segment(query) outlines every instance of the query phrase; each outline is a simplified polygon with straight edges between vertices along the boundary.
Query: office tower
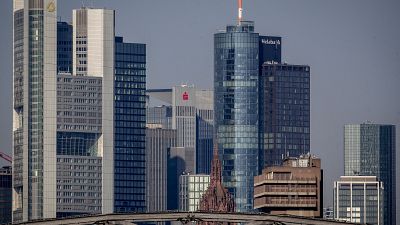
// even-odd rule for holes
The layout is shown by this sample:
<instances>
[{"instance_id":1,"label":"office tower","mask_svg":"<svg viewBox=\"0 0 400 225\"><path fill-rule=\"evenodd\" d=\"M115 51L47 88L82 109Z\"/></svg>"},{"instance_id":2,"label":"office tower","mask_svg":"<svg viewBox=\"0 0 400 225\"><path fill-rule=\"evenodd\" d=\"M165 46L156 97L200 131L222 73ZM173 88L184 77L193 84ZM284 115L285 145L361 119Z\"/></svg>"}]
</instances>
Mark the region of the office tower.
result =
<instances>
[{"instance_id":1,"label":"office tower","mask_svg":"<svg viewBox=\"0 0 400 225\"><path fill-rule=\"evenodd\" d=\"M177 130L177 147L181 147L196 152L193 157L195 169L191 170L194 173L209 173L212 151L214 122L213 103L213 90L207 90L197 89L193 86L183 85L179 85L169 89L153 89L147 90L147 95L149 96L150 102L154 100L160 101L165 105L161 106L151 106L147 109L148 115L148 123L161 123L163 127L167 127ZM164 122L156 122L160 120Z\"/></svg>"},{"instance_id":2,"label":"office tower","mask_svg":"<svg viewBox=\"0 0 400 225\"><path fill-rule=\"evenodd\" d=\"M56 54L57 16L57 0L13 0L13 11L13 94L13 181L13 221L18 222L46 218L54 218L56 214L56 111L56 69L57 58Z\"/></svg>"},{"instance_id":3,"label":"office tower","mask_svg":"<svg viewBox=\"0 0 400 225\"><path fill-rule=\"evenodd\" d=\"M74 76L69 73L58 73L57 78L57 173L56 178L57 192L56 215L58 218L63 217L74 216L82 214L98 214L102 212L102 157L100 156L102 128L102 78L91 76Z\"/></svg>"},{"instance_id":4,"label":"office tower","mask_svg":"<svg viewBox=\"0 0 400 225\"><path fill-rule=\"evenodd\" d=\"M176 146L176 131L171 129L157 128L146 128L146 180L147 184L146 193L146 208L148 212L161 212L167 210L167 198L172 194L167 191L168 174L167 172L168 166L168 153L171 147ZM177 201L177 196L175 195L170 196Z\"/></svg>"},{"instance_id":5,"label":"office tower","mask_svg":"<svg viewBox=\"0 0 400 225\"><path fill-rule=\"evenodd\" d=\"M12 170L10 166L0 168L0 224L8 224L12 222Z\"/></svg>"},{"instance_id":6,"label":"office tower","mask_svg":"<svg viewBox=\"0 0 400 225\"><path fill-rule=\"evenodd\" d=\"M384 225L383 200L383 195L386 190L383 186L384 184L378 180L376 176L341 176L340 180L334 183L334 220L344 220L348 222L352 222L364 224Z\"/></svg>"},{"instance_id":7,"label":"office tower","mask_svg":"<svg viewBox=\"0 0 400 225\"><path fill-rule=\"evenodd\" d=\"M345 176L376 176L379 181L383 182L384 192L384 206L383 215L385 225L396 225L396 165L395 161L396 157L395 125L386 125L367 123L362 124L345 125L344 130L344 168Z\"/></svg>"},{"instance_id":8,"label":"office tower","mask_svg":"<svg viewBox=\"0 0 400 225\"><path fill-rule=\"evenodd\" d=\"M57 73L66 72L72 72L72 39L73 29L72 25L65 22L57 22Z\"/></svg>"},{"instance_id":9,"label":"office tower","mask_svg":"<svg viewBox=\"0 0 400 225\"><path fill-rule=\"evenodd\" d=\"M209 174L210 172L212 157L213 140L214 132L214 115L213 94L213 90L196 90L196 110L197 114L196 121L196 135L197 133L196 142L196 172L199 174Z\"/></svg>"},{"instance_id":10,"label":"office tower","mask_svg":"<svg viewBox=\"0 0 400 225\"><path fill-rule=\"evenodd\" d=\"M76 76L96 77L101 78L102 89L101 98L101 111L101 134L98 141L100 145L96 156L102 157L102 213L112 213L114 209L114 119L114 52L114 10L81 8L73 10L72 22L73 28L73 75ZM87 101L82 99L82 103Z\"/></svg>"},{"instance_id":11,"label":"office tower","mask_svg":"<svg viewBox=\"0 0 400 225\"><path fill-rule=\"evenodd\" d=\"M281 165L283 157L297 157L310 151L310 70L309 66L299 65L277 64L272 64L264 63L262 66L262 73L260 79L260 134L263 152L260 153L263 162L262 168L269 166Z\"/></svg>"},{"instance_id":12,"label":"office tower","mask_svg":"<svg viewBox=\"0 0 400 225\"><path fill-rule=\"evenodd\" d=\"M209 212L235 212L235 203L231 195L226 188L222 185L222 166L221 161L218 154L218 147L217 143L214 143L214 147L212 164L210 176L210 184L209 186L201 198L199 205L199 210ZM200 224L205 225L218 224L213 222L203 222ZM227 224L226 222L222 224Z\"/></svg>"},{"instance_id":13,"label":"office tower","mask_svg":"<svg viewBox=\"0 0 400 225\"><path fill-rule=\"evenodd\" d=\"M322 217L323 197L323 173L321 167L321 160L314 156L309 154L294 158L286 158L281 166L276 166L266 167L263 171L261 175L255 177L254 186L254 208L264 212L277 215L282 214L310 217Z\"/></svg>"},{"instance_id":14,"label":"office tower","mask_svg":"<svg viewBox=\"0 0 400 225\"><path fill-rule=\"evenodd\" d=\"M258 174L259 128L259 100L258 102L259 89L258 85L259 79L259 63L258 59L259 51L259 34L254 32L254 22L249 22L241 21L236 25L228 25L225 31L214 34L214 92L215 130L217 134L219 153L223 161L222 164L223 183L233 195L236 206L236 210L240 212L252 210L253 206L253 177Z\"/></svg>"},{"instance_id":15,"label":"office tower","mask_svg":"<svg viewBox=\"0 0 400 225\"><path fill-rule=\"evenodd\" d=\"M200 200L205 192L209 186L210 182L210 176L202 174L184 174L179 176L179 211L189 211L191 212L199 210L199 204Z\"/></svg>"},{"instance_id":16,"label":"office tower","mask_svg":"<svg viewBox=\"0 0 400 225\"><path fill-rule=\"evenodd\" d=\"M122 37L117 37L115 43L115 65L114 90L114 169L111 168L111 172L115 171L114 180L114 212L145 212L145 173L146 111L146 45L137 43L128 43L123 41Z\"/></svg>"}]
</instances>

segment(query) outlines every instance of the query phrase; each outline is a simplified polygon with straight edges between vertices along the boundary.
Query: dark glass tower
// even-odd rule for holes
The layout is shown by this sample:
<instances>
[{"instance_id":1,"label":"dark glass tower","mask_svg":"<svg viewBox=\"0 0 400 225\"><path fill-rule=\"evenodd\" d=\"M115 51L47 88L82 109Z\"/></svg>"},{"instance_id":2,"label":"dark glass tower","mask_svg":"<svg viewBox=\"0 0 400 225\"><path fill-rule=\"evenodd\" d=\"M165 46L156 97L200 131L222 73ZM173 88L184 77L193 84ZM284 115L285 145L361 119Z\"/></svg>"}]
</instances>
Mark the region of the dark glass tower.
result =
<instances>
[{"instance_id":1,"label":"dark glass tower","mask_svg":"<svg viewBox=\"0 0 400 225\"><path fill-rule=\"evenodd\" d=\"M58 73L63 72L72 72L72 65L73 67L72 57L73 53L72 48L73 44L72 43L73 28L71 24L69 24L66 22L57 22L57 71Z\"/></svg>"},{"instance_id":2,"label":"dark glass tower","mask_svg":"<svg viewBox=\"0 0 400 225\"><path fill-rule=\"evenodd\" d=\"M145 212L145 137L146 115L146 99L145 95L146 85L146 44L124 43L122 37L115 37L115 67L114 100L114 166L114 212Z\"/></svg>"},{"instance_id":3,"label":"dark glass tower","mask_svg":"<svg viewBox=\"0 0 400 225\"><path fill-rule=\"evenodd\" d=\"M310 151L310 70L309 66L299 65L277 64L272 64L264 63L262 67L262 74L260 78L260 139L262 152L260 153L263 163L261 163L262 168L269 166L281 165L284 157L297 157Z\"/></svg>"},{"instance_id":4,"label":"dark glass tower","mask_svg":"<svg viewBox=\"0 0 400 225\"><path fill-rule=\"evenodd\" d=\"M385 225L396 225L396 165L395 161L396 157L395 125L385 125L366 123L364 124L359 124L345 125L344 144L344 166L346 176L377 176L378 180L383 182L384 188L384 206L383 215Z\"/></svg>"},{"instance_id":5,"label":"dark glass tower","mask_svg":"<svg viewBox=\"0 0 400 225\"><path fill-rule=\"evenodd\" d=\"M215 125L219 154L222 160L222 167L223 183L233 195L236 206L236 211L242 212L252 210L253 208L253 177L258 174L258 155L259 147L258 143L259 129L259 104L258 100L259 90L259 34L254 32L254 23L241 21L238 25L231 25L227 26L226 31L214 34L214 93Z\"/></svg>"}]
</instances>

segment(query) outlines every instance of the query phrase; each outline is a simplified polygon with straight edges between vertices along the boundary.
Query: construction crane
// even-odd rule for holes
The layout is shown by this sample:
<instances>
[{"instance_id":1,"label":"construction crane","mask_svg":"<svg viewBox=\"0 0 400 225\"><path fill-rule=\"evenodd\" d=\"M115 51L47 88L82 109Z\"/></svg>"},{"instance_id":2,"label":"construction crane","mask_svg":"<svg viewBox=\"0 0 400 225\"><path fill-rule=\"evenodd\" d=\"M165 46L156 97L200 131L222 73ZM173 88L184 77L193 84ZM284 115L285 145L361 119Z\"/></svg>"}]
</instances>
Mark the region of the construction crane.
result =
<instances>
[{"instance_id":1,"label":"construction crane","mask_svg":"<svg viewBox=\"0 0 400 225\"><path fill-rule=\"evenodd\" d=\"M11 163L12 163L12 157L8 155L3 152L0 151L0 157Z\"/></svg>"}]
</instances>

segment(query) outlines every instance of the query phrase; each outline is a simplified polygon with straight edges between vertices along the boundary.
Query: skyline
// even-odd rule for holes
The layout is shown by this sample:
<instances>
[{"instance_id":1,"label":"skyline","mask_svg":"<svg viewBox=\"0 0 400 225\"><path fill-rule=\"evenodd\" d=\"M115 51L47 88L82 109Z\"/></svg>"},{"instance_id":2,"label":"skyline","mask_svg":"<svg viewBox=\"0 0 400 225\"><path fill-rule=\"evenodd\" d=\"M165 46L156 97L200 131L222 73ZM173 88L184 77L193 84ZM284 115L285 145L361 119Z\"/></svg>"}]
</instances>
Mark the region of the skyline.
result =
<instances>
[{"instance_id":1,"label":"skyline","mask_svg":"<svg viewBox=\"0 0 400 225\"><path fill-rule=\"evenodd\" d=\"M328 29L321 31L334 36L325 40L323 34L314 39L317 49L312 46L312 40L307 40L321 30L319 26L306 26L300 33L294 34L299 28L288 27L290 22L284 19L275 26L261 18L273 19L273 14L260 15L259 9L270 10L274 13L279 12L285 4L276 2L270 4L271 8L265 7L265 3L257 2L253 4L244 1L244 20L255 20L256 32L268 35L282 36L284 61L295 64L308 64L312 67L311 82L311 152L321 157L326 176L325 183L325 199L331 203L331 192L333 181L343 173L343 133L343 125L349 123L357 123L369 120L379 123L390 123L400 126L400 105L395 103L400 92L396 87L400 80L398 76L400 56L400 45L396 42L400 37L400 32L396 31L395 22L399 17L395 12L399 7L398 3L393 6L365 3L365 7L371 7L366 11L384 13L383 9L389 8L384 14L377 14L367 19L368 12L360 12L348 25L338 22L344 28L335 30L349 35L344 37ZM214 33L228 24L236 24L236 1L223 1L212 4L208 1L192 3L180 1L183 12L189 14L205 12L196 8L203 8L208 5L210 16L190 18L179 14L171 21L183 23L184 27L176 26L167 32L156 28L160 25L150 23L141 13L145 13L156 1L136 2L138 5L132 14L127 12L127 1L99 1L93 6L98 7L105 6L117 10L116 35L123 35L127 41L146 43L149 49L148 56L149 67L148 72L148 88L160 88L169 87L182 82L192 83L199 87L211 88L213 77L212 42ZM9 50L1 52L2 59L8 59L8 63L2 60L0 67L2 72L1 81L1 106L11 106L11 44L11 32L2 32L1 37L1 48ZM10 153L11 145L11 110L7 107L2 107L1 123L8 125L1 129L0 145L3 152ZM58 5L60 16L68 22L71 15L71 9L81 7L81 1L61 1ZM157 22L166 15L175 15L177 8L175 4L158 3L163 10L158 13L148 13ZM301 17L305 12L306 5L314 5L308 2L302 7L291 15L297 25L307 25L306 18ZM9 31L12 27L11 12L12 2L8 1L9 7L2 7L3 15L7 15ZM320 14L318 19L327 22L335 22L329 20L330 14L323 10L310 15ZM166 35L165 40L172 41L169 45L162 40L158 40L152 32ZM379 39L378 34L383 34L380 48L368 45ZM339 53L347 54L336 63L331 58ZM360 80L366 86L356 90L351 88ZM371 29L370 24L380 25L389 22L388 26ZM344 14L342 20L348 19L349 9L343 9ZM192 38L198 47L185 42L187 38ZM218 14L224 6L228 7L222 17ZM352 25L356 25L354 31L343 32ZM340 4L325 3L332 6L324 8L340 7ZM139 20L139 24L130 23L132 17ZM134 32L130 33L127 27L134 25ZM172 74L171 78L163 79L163 74ZM182 80L188 73L194 73L186 80ZM351 2L348 7L356 7L357 3ZM331 51L332 55L320 54L325 51ZM340 92L335 92L335 86L341 87ZM1 22L1 28L7 25L5 20ZM315 3L315 7L320 7L322 3ZM166 58L164 54L171 54L176 57L170 56ZM385 69L381 76L375 76ZM363 75L367 76L365 80L361 80ZM339 114L339 118L335 118L334 114ZM2 160L0 165L7 165ZM308 18L312 23L317 21ZM176 40L168 38L176 36ZM208 76L200 77L200 73ZM164 23L164 27L171 28ZM347 82L342 82L348 77ZM185 22L182 18L188 18ZM347 46L351 50L345 50Z\"/></svg>"}]
</instances>

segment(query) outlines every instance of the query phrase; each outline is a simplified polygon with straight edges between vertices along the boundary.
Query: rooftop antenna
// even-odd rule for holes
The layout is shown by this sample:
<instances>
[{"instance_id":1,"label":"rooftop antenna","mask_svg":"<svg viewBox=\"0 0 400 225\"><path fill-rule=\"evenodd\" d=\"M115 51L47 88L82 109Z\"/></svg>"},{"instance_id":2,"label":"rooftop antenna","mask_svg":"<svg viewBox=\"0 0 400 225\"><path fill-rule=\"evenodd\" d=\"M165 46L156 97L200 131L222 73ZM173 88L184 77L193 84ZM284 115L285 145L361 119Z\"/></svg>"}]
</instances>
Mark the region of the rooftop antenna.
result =
<instances>
[{"instance_id":1,"label":"rooftop antenna","mask_svg":"<svg viewBox=\"0 0 400 225\"><path fill-rule=\"evenodd\" d=\"M242 15L243 11L242 4L242 0L238 0L238 23L240 26L242 19Z\"/></svg>"}]
</instances>

